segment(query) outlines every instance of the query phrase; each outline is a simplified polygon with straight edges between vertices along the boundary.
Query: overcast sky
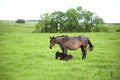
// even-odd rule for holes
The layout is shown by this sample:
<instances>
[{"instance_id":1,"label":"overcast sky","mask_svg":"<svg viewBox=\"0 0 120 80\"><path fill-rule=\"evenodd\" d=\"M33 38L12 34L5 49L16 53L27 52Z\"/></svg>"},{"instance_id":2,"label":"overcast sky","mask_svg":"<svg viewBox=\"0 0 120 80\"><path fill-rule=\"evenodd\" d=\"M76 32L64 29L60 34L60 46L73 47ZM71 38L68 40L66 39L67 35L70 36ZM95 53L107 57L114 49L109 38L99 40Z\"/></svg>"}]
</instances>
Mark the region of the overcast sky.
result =
<instances>
[{"instance_id":1,"label":"overcast sky","mask_svg":"<svg viewBox=\"0 0 120 80\"><path fill-rule=\"evenodd\" d=\"M31 19L40 19L40 15L46 13L50 13L56 11L62 11L64 12L70 8L77 8L78 6L82 6L83 9L89 10L94 13L95 13L100 17L106 22L111 23L109 22L117 23L119 22L120 24L120 0L0 0L0 20L15 20L21 18L26 20Z\"/></svg>"}]
</instances>

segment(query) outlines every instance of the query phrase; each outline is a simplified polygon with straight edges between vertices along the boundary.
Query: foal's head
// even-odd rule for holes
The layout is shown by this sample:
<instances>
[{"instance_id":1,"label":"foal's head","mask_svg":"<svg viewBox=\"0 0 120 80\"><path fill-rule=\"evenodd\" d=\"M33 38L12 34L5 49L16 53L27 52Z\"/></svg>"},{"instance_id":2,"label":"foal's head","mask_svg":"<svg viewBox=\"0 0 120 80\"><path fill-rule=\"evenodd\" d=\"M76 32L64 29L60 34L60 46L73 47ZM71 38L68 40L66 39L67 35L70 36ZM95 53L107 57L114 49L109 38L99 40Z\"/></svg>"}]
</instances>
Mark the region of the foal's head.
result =
<instances>
[{"instance_id":1,"label":"foal's head","mask_svg":"<svg viewBox=\"0 0 120 80\"><path fill-rule=\"evenodd\" d=\"M56 43L55 38L56 37L50 37L50 44L49 48L52 49L52 48L55 44Z\"/></svg>"}]
</instances>

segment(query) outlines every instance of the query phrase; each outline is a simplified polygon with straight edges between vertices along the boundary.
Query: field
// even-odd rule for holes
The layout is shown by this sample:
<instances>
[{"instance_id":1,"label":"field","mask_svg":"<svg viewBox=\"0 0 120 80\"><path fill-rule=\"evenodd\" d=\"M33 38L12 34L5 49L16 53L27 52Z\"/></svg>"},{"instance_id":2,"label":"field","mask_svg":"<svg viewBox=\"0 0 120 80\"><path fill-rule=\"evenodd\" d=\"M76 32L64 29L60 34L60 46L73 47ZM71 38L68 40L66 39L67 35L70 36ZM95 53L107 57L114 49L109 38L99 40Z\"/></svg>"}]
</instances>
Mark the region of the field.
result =
<instances>
[{"instance_id":1,"label":"field","mask_svg":"<svg viewBox=\"0 0 120 80\"><path fill-rule=\"evenodd\" d=\"M34 23L19 24L5 22L3 23L4 22L0 23L0 80L119 80L120 78L120 32L112 32L104 33L106 32L92 33L42 33L31 33L34 29ZM82 60L82 57L81 50L79 49L75 51L68 51L68 53L72 54L74 58L68 61L56 60L55 57L55 52L57 51L61 51L61 50L58 45L55 45L51 51L49 48L49 36L56 36L63 35L63 34L71 36L82 35L88 36L94 46L94 50L92 52L88 52L86 60Z\"/></svg>"}]
</instances>

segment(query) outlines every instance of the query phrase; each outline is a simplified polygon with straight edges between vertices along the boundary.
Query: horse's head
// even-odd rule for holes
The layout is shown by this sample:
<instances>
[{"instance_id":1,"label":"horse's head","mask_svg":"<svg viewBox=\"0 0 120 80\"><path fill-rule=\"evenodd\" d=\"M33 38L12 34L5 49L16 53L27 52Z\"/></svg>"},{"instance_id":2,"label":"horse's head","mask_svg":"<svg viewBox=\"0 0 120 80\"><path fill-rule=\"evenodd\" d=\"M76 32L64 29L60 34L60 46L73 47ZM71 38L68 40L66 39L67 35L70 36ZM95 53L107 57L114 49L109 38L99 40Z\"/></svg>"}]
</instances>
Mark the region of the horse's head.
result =
<instances>
[{"instance_id":1,"label":"horse's head","mask_svg":"<svg viewBox=\"0 0 120 80\"><path fill-rule=\"evenodd\" d=\"M56 37L50 37L50 44L49 48L52 49L52 48L55 44L56 43L55 38Z\"/></svg>"}]
</instances>

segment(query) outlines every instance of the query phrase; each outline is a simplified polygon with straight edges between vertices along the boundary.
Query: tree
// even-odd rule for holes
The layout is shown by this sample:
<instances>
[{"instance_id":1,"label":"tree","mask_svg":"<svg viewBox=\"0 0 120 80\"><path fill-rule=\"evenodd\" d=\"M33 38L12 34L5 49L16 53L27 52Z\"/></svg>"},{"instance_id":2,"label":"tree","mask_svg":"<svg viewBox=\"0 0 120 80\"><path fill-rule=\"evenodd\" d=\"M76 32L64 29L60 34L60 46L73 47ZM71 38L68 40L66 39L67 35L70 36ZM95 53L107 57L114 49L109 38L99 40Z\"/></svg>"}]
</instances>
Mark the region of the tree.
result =
<instances>
[{"instance_id":1,"label":"tree","mask_svg":"<svg viewBox=\"0 0 120 80\"><path fill-rule=\"evenodd\" d=\"M50 32L50 23L51 17L50 19L50 14L46 13L40 16L41 20L40 19L36 25L36 30L32 32Z\"/></svg>"},{"instance_id":2,"label":"tree","mask_svg":"<svg viewBox=\"0 0 120 80\"><path fill-rule=\"evenodd\" d=\"M16 23L25 23L25 20L23 19L19 19L14 22Z\"/></svg>"},{"instance_id":3,"label":"tree","mask_svg":"<svg viewBox=\"0 0 120 80\"><path fill-rule=\"evenodd\" d=\"M92 12L88 11L85 10L83 13L83 23L85 26L85 30L86 32L90 32L93 25L94 24L93 21L94 15L93 17L94 14Z\"/></svg>"},{"instance_id":4,"label":"tree","mask_svg":"<svg viewBox=\"0 0 120 80\"><path fill-rule=\"evenodd\" d=\"M51 16L51 23L50 21L51 26L53 26L55 30L55 32L62 32L64 27L63 28L65 18L65 14L63 12L59 11L56 11L52 13Z\"/></svg>"},{"instance_id":5,"label":"tree","mask_svg":"<svg viewBox=\"0 0 120 80\"><path fill-rule=\"evenodd\" d=\"M103 24L104 23L103 19L98 16L95 16L93 20L93 22L95 25L99 24Z\"/></svg>"},{"instance_id":6,"label":"tree","mask_svg":"<svg viewBox=\"0 0 120 80\"><path fill-rule=\"evenodd\" d=\"M95 29L95 26L101 24L102 24L105 22L101 19L103 18L101 18L95 14L89 11L85 10L84 11L82 7L78 7L75 9L71 8L69 9L64 13L60 11L56 11L50 14L46 13L46 14L41 15L41 18L36 26L36 30L34 31L38 32L36 31L41 32L51 32L49 33L58 32L90 32L95 30L95 32L97 28Z\"/></svg>"},{"instance_id":7,"label":"tree","mask_svg":"<svg viewBox=\"0 0 120 80\"><path fill-rule=\"evenodd\" d=\"M73 8L69 9L68 9L66 13L66 16L65 25L67 29L64 29L68 32L78 32L76 31L77 29L78 25L78 21L77 17L78 19L78 14L76 10L77 9L71 9Z\"/></svg>"}]
</instances>

